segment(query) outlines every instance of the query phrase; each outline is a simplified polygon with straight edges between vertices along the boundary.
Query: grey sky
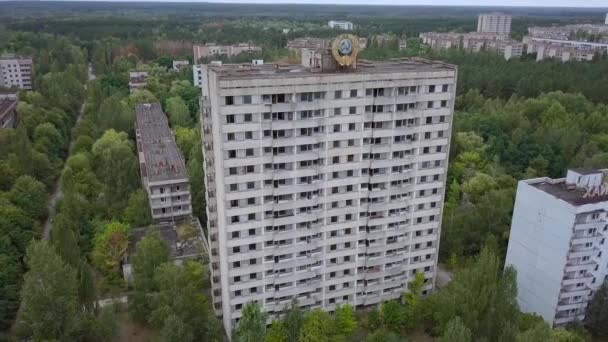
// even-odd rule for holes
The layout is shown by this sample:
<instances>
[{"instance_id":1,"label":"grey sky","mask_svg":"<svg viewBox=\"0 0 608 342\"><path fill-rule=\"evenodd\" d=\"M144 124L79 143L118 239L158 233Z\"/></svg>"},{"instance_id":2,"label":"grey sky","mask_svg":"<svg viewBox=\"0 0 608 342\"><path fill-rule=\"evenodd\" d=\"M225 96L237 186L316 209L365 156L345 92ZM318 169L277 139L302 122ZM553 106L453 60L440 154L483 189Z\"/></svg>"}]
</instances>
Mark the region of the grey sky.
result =
<instances>
[{"instance_id":1,"label":"grey sky","mask_svg":"<svg viewBox=\"0 0 608 342\"><path fill-rule=\"evenodd\" d=\"M583 1L567 0L487 0L435 0L431 1L427 0L329 0L113 0L116 1L150 1L173 2L206 2L229 3L295 3L318 4L334 4L369 5L425 5L448 6L516 6L569 7L608 7L608 0L587 0ZM98 1L96 0L87 0L90 1Z\"/></svg>"}]
</instances>

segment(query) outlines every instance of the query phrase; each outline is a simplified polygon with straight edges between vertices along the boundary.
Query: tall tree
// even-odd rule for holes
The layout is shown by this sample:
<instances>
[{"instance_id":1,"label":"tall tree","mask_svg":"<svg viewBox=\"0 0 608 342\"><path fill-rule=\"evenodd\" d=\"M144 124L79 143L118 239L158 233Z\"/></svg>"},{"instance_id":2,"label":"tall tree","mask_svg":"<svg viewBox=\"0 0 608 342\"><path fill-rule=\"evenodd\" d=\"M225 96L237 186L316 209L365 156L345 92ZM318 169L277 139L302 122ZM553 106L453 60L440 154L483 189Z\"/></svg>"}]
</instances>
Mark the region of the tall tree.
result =
<instances>
[{"instance_id":1,"label":"tall tree","mask_svg":"<svg viewBox=\"0 0 608 342\"><path fill-rule=\"evenodd\" d=\"M122 212L130 193L138 186L137 163L133 143L123 131L119 133L111 129L104 133L102 137L95 142L92 148L92 152L95 159L97 177L102 183L104 187L104 191L105 201L108 207L108 215L114 218L118 218Z\"/></svg>"},{"instance_id":2,"label":"tall tree","mask_svg":"<svg viewBox=\"0 0 608 342\"><path fill-rule=\"evenodd\" d=\"M595 335L608 337L608 283L606 280L594 295L586 311L585 324Z\"/></svg>"},{"instance_id":3,"label":"tall tree","mask_svg":"<svg viewBox=\"0 0 608 342\"><path fill-rule=\"evenodd\" d=\"M327 342L331 341L332 337L331 331L332 327L332 323L331 319L327 313L320 310L321 309L317 309L308 313L307 312L302 328L301 327L299 342Z\"/></svg>"},{"instance_id":4,"label":"tall tree","mask_svg":"<svg viewBox=\"0 0 608 342\"><path fill-rule=\"evenodd\" d=\"M32 177L26 175L18 178L8 195L10 201L18 207L22 209L31 217L39 220L44 218L47 213L47 200L48 196L45 185Z\"/></svg>"},{"instance_id":5,"label":"tall tree","mask_svg":"<svg viewBox=\"0 0 608 342\"><path fill-rule=\"evenodd\" d=\"M464 325L463 321L459 317L455 317L449 321L442 336L441 337L440 342L472 342L473 338L470 329Z\"/></svg>"},{"instance_id":6,"label":"tall tree","mask_svg":"<svg viewBox=\"0 0 608 342\"><path fill-rule=\"evenodd\" d=\"M263 341L266 334L266 325L267 315L256 302L248 302L243 309L243 315L235 331L235 340L239 342L250 342Z\"/></svg>"},{"instance_id":7,"label":"tall tree","mask_svg":"<svg viewBox=\"0 0 608 342\"><path fill-rule=\"evenodd\" d=\"M141 227L146 226L152 223L152 219L151 214L149 203L146 191L142 189L138 189L132 193L129 198L127 207L125 208L123 216L125 221L131 225L135 227Z\"/></svg>"},{"instance_id":8,"label":"tall tree","mask_svg":"<svg viewBox=\"0 0 608 342\"><path fill-rule=\"evenodd\" d=\"M184 101L179 97L171 97L166 100L166 112L168 113L170 122L172 127L188 127L192 126L193 122L188 108Z\"/></svg>"},{"instance_id":9,"label":"tall tree","mask_svg":"<svg viewBox=\"0 0 608 342\"><path fill-rule=\"evenodd\" d=\"M117 221L113 221L103 226L102 230L95 236L93 243L93 249L91 255L93 263L102 271L111 276L117 276L119 272L119 266L122 259L128 250L131 227L128 225Z\"/></svg>"},{"instance_id":10,"label":"tall tree","mask_svg":"<svg viewBox=\"0 0 608 342\"><path fill-rule=\"evenodd\" d=\"M150 295L158 290L154 280L154 275L157 267L169 260L169 256L168 247L158 234L154 233L149 233L137 244L135 253L132 259L133 275L133 290L129 295L129 312L136 320L145 321L152 310L152 303L149 299Z\"/></svg>"},{"instance_id":11,"label":"tall tree","mask_svg":"<svg viewBox=\"0 0 608 342\"><path fill-rule=\"evenodd\" d=\"M77 278L76 271L65 263L55 252L53 248L45 241L33 241L28 248L26 257L29 270L25 275L22 291L23 308L17 320L19 332L25 337L30 337L36 340L54 340L63 341L73 334L76 328L78 315L77 286Z\"/></svg>"}]
</instances>

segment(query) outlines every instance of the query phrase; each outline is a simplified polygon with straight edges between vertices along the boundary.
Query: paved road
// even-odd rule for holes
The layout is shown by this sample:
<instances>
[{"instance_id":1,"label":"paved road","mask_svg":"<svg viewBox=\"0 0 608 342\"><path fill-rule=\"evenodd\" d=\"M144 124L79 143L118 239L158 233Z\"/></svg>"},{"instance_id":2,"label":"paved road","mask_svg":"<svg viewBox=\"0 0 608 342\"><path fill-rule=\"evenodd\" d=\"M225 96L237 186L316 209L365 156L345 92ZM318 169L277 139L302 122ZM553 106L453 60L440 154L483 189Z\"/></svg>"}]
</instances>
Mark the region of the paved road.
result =
<instances>
[{"instance_id":1,"label":"paved road","mask_svg":"<svg viewBox=\"0 0 608 342\"><path fill-rule=\"evenodd\" d=\"M49 240L52 228L52 224L56 214L56 207L59 201L63 197L62 184L62 176L61 174L55 185L54 190L47 205L48 217L44 225L42 237L45 240ZM88 80L90 81L95 79L96 77L93 73L93 69L90 63L88 69ZM84 102L79 111L76 123L76 125L81 121L84 108ZM68 156L71 156L75 141L71 140L68 152Z\"/></svg>"}]
</instances>

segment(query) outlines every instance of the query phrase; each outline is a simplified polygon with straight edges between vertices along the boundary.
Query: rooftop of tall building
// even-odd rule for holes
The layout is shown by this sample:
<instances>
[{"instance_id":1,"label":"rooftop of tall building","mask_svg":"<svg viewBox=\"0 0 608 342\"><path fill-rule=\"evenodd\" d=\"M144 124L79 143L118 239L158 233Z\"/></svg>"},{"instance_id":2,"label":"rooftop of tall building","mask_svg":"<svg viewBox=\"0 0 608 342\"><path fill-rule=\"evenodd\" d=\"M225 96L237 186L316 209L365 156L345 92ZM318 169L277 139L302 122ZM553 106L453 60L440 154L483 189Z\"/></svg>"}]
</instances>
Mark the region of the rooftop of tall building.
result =
<instances>
[{"instance_id":1,"label":"rooftop of tall building","mask_svg":"<svg viewBox=\"0 0 608 342\"><path fill-rule=\"evenodd\" d=\"M319 74L330 74L334 75L347 74L364 74L426 71L456 70L457 66L447 63L419 58L398 58L383 62L374 62L360 59L357 61L356 68L351 68L347 70L321 70L310 68L297 64L266 64L256 65L248 63L246 64L234 64L208 65L209 69L219 74L221 78L226 79L256 78L293 77L319 76Z\"/></svg>"},{"instance_id":2,"label":"rooftop of tall building","mask_svg":"<svg viewBox=\"0 0 608 342\"><path fill-rule=\"evenodd\" d=\"M556 198L575 206L604 202L608 201L608 186L603 183L607 170L581 168L577 169L569 169L566 178L555 179L546 177L527 180L524 182Z\"/></svg>"},{"instance_id":3,"label":"rooftop of tall building","mask_svg":"<svg viewBox=\"0 0 608 342\"><path fill-rule=\"evenodd\" d=\"M150 182L163 181L175 179L187 179L188 177L185 166L184 160L175 142L174 137L169 127L166 114L163 112L159 103L141 103L136 105L136 122L138 130L137 140L142 153L144 154L146 175Z\"/></svg>"}]
</instances>

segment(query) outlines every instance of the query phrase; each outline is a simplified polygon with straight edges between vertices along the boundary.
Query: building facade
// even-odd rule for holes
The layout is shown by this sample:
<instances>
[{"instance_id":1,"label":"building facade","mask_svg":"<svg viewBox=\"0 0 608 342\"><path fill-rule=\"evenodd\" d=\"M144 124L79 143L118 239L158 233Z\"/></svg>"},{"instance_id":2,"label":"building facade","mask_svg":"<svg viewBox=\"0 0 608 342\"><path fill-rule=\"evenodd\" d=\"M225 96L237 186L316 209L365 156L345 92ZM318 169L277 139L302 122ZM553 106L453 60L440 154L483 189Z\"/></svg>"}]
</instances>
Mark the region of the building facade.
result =
<instances>
[{"instance_id":1,"label":"building facade","mask_svg":"<svg viewBox=\"0 0 608 342\"><path fill-rule=\"evenodd\" d=\"M132 94L135 90L144 88L146 84L147 78L149 77L149 73L146 71L130 71L129 74L129 90Z\"/></svg>"},{"instance_id":2,"label":"building facade","mask_svg":"<svg viewBox=\"0 0 608 342\"><path fill-rule=\"evenodd\" d=\"M484 50L489 51L493 51L501 55L507 60L514 58L518 58L522 56L524 48L524 44L520 42L511 39L505 35L501 35L482 33L447 33L428 32L419 34L423 44L429 45L433 49L438 50L456 48L460 48L470 52L477 53Z\"/></svg>"},{"instance_id":3,"label":"building facade","mask_svg":"<svg viewBox=\"0 0 608 342\"><path fill-rule=\"evenodd\" d=\"M192 213L190 187L187 173L183 157L176 144L172 133L169 127L166 114L163 112L159 103L141 103L136 105L136 116L135 129L140 171L143 187L147 191L152 217L155 222L173 222L185 219L190 219Z\"/></svg>"},{"instance_id":4,"label":"building facade","mask_svg":"<svg viewBox=\"0 0 608 342\"><path fill-rule=\"evenodd\" d=\"M541 315L546 322L555 326L561 326L581 321L585 318L585 310L595 291L607 278L608 249L604 239L608 236L608 192L604 180L606 170L569 170L565 179L540 178L520 181L518 185L506 261L506 266L513 266L517 272L518 301L522 311Z\"/></svg>"},{"instance_id":5,"label":"building facade","mask_svg":"<svg viewBox=\"0 0 608 342\"><path fill-rule=\"evenodd\" d=\"M261 47L252 44L246 43L241 43L233 45L219 45L215 44L195 45L193 47L193 52L194 64L199 63L202 59L211 57L225 55L223 56L232 57L238 55L242 53L247 52L251 53L257 51L262 51Z\"/></svg>"},{"instance_id":6,"label":"building facade","mask_svg":"<svg viewBox=\"0 0 608 342\"><path fill-rule=\"evenodd\" d=\"M310 67L291 65L203 65L202 112L201 116L206 176L207 202L213 304L217 314L222 316L225 329L229 332L238 324L245 303L257 300L273 319L295 298L302 308L332 311L340 304L364 307L399 297L417 272L425 275L425 293L433 288L438 248L457 73L456 66L423 60L402 59L384 63L357 62L357 69L341 72L310 63Z\"/></svg>"},{"instance_id":7,"label":"building facade","mask_svg":"<svg viewBox=\"0 0 608 342\"><path fill-rule=\"evenodd\" d=\"M485 33L500 34L509 35L511 30L511 25L512 19L510 15L503 14L499 13L491 13L487 14L479 14L478 20L477 33Z\"/></svg>"},{"instance_id":8,"label":"building facade","mask_svg":"<svg viewBox=\"0 0 608 342\"><path fill-rule=\"evenodd\" d=\"M332 20L328 22L328 26L333 29L337 29L346 30L350 31L354 29L354 26L352 22L348 21L338 21Z\"/></svg>"},{"instance_id":9,"label":"building facade","mask_svg":"<svg viewBox=\"0 0 608 342\"><path fill-rule=\"evenodd\" d=\"M19 56L12 54L0 55L0 87L7 88L17 88L25 90L33 90L33 60L29 57Z\"/></svg>"},{"instance_id":10,"label":"building facade","mask_svg":"<svg viewBox=\"0 0 608 342\"><path fill-rule=\"evenodd\" d=\"M17 123L17 114L16 110L18 102L18 98L17 94L0 94L0 128L14 128Z\"/></svg>"}]
</instances>

